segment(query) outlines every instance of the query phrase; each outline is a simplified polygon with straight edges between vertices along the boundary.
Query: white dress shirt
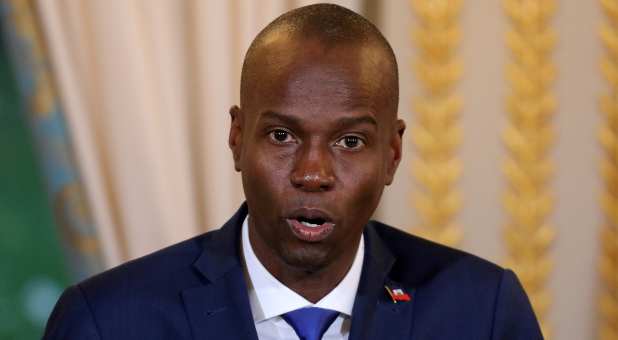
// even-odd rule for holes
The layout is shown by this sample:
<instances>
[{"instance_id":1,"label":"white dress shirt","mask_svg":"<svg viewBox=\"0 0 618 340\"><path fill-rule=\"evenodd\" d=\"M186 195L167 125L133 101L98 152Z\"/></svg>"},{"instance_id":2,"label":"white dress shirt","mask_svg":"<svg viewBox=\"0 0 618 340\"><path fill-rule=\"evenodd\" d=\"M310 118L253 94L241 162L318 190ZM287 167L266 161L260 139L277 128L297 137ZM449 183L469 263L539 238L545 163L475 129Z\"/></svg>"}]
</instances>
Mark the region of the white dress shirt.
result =
<instances>
[{"instance_id":1,"label":"white dress shirt","mask_svg":"<svg viewBox=\"0 0 618 340\"><path fill-rule=\"evenodd\" d=\"M347 340L349 335L352 310L360 278L364 255L364 241L362 235L352 266L341 282L329 293L315 304L310 302L290 289L275 278L262 264L256 256L249 240L249 228L247 215L242 227L242 249L246 268L248 293L253 317L259 340L286 340L299 339L294 330L281 316L286 313L304 307L318 307L337 311L340 313L323 336L322 340Z\"/></svg>"}]
</instances>

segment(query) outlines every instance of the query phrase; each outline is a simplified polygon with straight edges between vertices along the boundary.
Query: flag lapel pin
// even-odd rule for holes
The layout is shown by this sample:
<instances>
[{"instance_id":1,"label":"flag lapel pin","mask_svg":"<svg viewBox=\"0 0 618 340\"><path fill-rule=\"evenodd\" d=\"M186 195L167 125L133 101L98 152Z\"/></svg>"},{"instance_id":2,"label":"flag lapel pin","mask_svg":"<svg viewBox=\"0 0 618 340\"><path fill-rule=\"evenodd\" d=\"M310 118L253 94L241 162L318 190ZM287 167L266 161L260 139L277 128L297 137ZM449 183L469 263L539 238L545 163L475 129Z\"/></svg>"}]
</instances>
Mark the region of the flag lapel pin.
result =
<instances>
[{"instance_id":1,"label":"flag lapel pin","mask_svg":"<svg viewBox=\"0 0 618 340\"><path fill-rule=\"evenodd\" d=\"M403 289L399 288L395 288L387 286L384 286L389 295L393 301L393 303L402 302L407 302L411 300L410 296Z\"/></svg>"}]
</instances>

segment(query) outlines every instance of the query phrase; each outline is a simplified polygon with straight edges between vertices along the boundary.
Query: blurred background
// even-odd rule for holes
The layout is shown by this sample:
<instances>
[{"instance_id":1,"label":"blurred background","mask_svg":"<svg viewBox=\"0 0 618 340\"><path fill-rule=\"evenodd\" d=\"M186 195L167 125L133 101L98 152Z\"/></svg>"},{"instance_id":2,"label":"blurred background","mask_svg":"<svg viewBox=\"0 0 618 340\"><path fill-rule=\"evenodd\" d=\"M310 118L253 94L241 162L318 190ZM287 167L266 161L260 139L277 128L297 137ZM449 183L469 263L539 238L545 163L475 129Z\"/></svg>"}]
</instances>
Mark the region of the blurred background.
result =
<instances>
[{"instance_id":1,"label":"blurred background","mask_svg":"<svg viewBox=\"0 0 618 340\"><path fill-rule=\"evenodd\" d=\"M246 48L262 27L283 12L315 1L285 0L0 0L0 339L37 339L59 294L68 285L113 266L219 226L231 216L244 199L238 173L234 172L227 144L228 108L238 102L240 69ZM393 185L387 188L375 218L406 230L482 256L516 271L531 298L548 340L618 339L618 0L388 0L332 1L364 15L380 28L395 49L400 69L400 115L408 123L404 159Z\"/></svg>"}]
</instances>

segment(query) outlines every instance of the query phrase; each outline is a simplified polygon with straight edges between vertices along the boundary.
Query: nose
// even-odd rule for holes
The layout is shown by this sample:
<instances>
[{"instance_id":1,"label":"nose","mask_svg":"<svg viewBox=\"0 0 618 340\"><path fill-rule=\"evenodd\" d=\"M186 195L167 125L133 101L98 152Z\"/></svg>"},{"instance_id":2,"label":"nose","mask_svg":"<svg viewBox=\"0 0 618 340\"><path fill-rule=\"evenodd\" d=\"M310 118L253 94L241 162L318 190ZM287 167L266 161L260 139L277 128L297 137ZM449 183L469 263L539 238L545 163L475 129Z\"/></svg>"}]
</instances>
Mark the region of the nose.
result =
<instances>
[{"instance_id":1,"label":"nose","mask_svg":"<svg viewBox=\"0 0 618 340\"><path fill-rule=\"evenodd\" d=\"M319 192L328 191L332 189L335 183L335 178L332 165L332 158L329 152L324 148L317 145L309 145L300 148L294 168L290 177L291 184L296 188L304 191L313 192Z\"/></svg>"}]
</instances>

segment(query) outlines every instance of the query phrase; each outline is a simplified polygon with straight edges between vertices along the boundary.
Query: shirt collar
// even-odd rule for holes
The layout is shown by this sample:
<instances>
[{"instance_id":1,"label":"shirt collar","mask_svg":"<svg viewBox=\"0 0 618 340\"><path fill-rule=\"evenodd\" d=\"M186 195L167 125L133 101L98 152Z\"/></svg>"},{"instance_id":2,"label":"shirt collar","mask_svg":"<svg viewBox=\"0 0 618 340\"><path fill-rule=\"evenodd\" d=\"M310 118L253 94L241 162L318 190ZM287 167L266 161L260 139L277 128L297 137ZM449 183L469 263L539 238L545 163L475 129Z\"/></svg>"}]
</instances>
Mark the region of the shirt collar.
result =
<instances>
[{"instance_id":1,"label":"shirt collar","mask_svg":"<svg viewBox=\"0 0 618 340\"><path fill-rule=\"evenodd\" d=\"M249 240L248 214L242 226L242 248L247 276L247 284L249 292L249 299L254 320L258 322L272 318L303 307L318 307L337 311L347 316L351 316L361 274L364 255L364 239L362 234L356 254L351 267L343 279L336 287L317 303L313 304L280 282L264 267L255 254Z\"/></svg>"}]
</instances>

